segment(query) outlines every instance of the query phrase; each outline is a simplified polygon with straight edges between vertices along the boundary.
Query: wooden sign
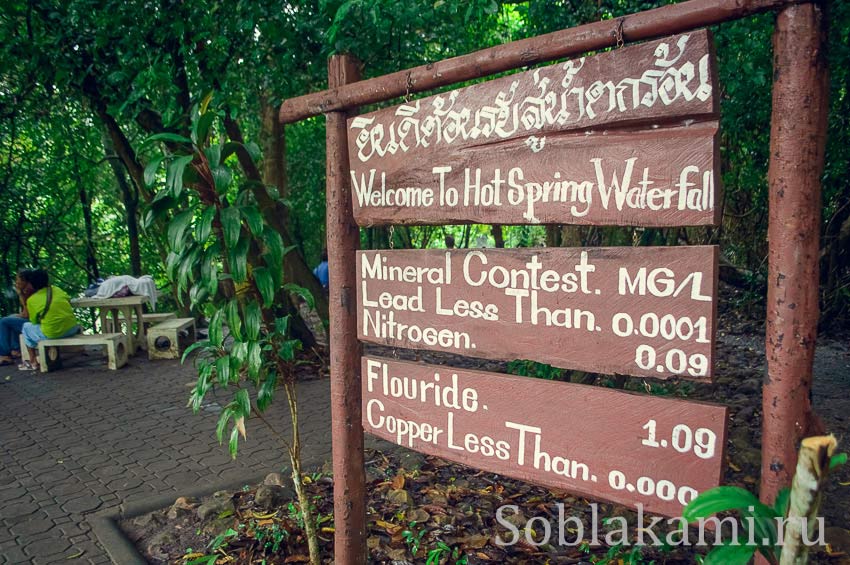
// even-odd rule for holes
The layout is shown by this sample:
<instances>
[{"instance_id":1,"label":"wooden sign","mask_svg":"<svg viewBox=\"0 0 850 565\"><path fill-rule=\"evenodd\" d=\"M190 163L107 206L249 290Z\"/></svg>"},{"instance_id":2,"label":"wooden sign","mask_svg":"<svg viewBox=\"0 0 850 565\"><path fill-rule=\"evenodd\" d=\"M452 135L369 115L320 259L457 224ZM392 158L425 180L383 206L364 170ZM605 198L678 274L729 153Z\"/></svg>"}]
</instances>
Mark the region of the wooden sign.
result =
<instances>
[{"instance_id":1,"label":"wooden sign","mask_svg":"<svg viewBox=\"0 0 850 565\"><path fill-rule=\"evenodd\" d=\"M361 225L481 222L494 223L550 223L670 226L716 224L720 214L714 205L719 188L714 60L708 31L702 30L521 73L355 117L348 121L350 167L355 219Z\"/></svg>"},{"instance_id":2,"label":"wooden sign","mask_svg":"<svg viewBox=\"0 0 850 565\"><path fill-rule=\"evenodd\" d=\"M358 335L361 340L391 346L441 351L501 360L529 359L571 369L664 378L675 376L706 381L712 377L716 306L717 250L715 246L686 247L569 248L496 250L491 249L358 251Z\"/></svg>"},{"instance_id":3,"label":"wooden sign","mask_svg":"<svg viewBox=\"0 0 850 565\"><path fill-rule=\"evenodd\" d=\"M727 409L718 405L639 395L598 387L555 382L363 356L362 369L363 425L367 432L403 446L496 473L633 507L640 502L647 511L679 517L684 506L704 490L719 485L724 458Z\"/></svg>"}]
</instances>

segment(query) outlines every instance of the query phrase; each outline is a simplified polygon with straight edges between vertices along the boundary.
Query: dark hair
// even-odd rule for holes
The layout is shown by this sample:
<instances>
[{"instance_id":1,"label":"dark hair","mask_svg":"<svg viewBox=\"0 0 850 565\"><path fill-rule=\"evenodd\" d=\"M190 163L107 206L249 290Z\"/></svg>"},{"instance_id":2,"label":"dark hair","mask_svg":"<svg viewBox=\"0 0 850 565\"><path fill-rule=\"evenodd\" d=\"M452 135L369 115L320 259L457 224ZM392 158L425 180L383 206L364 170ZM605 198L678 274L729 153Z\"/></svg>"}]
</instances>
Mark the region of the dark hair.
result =
<instances>
[{"instance_id":1,"label":"dark hair","mask_svg":"<svg viewBox=\"0 0 850 565\"><path fill-rule=\"evenodd\" d=\"M47 272L41 269L34 269L32 270L28 269L21 272L21 278L30 283L35 291L45 288L49 285L49 277Z\"/></svg>"},{"instance_id":2,"label":"dark hair","mask_svg":"<svg viewBox=\"0 0 850 565\"><path fill-rule=\"evenodd\" d=\"M328 252L326 248L322 250L321 257L321 261L327 262L328 260Z\"/></svg>"},{"instance_id":3,"label":"dark hair","mask_svg":"<svg viewBox=\"0 0 850 565\"><path fill-rule=\"evenodd\" d=\"M455 247L455 242L454 237L450 235L446 235L444 239L445 241L446 248L450 249Z\"/></svg>"}]
</instances>

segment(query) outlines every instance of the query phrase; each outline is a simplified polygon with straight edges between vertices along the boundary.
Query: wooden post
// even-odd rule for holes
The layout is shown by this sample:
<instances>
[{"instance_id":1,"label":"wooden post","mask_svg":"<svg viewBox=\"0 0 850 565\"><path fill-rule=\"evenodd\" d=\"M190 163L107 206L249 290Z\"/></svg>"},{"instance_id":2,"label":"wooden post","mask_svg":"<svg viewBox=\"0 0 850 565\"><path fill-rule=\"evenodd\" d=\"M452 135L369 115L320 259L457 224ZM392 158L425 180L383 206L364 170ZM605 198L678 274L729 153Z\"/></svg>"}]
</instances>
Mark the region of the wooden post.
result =
<instances>
[{"instance_id":1,"label":"wooden post","mask_svg":"<svg viewBox=\"0 0 850 565\"><path fill-rule=\"evenodd\" d=\"M788 6L779 13L774 34L774 80L770 146L769 185L769 255L766 346L768 373L763 392L763 417L761 499L771 504L780 489L790 485L795 468L799 441L808 434L812 417L810 394L818 317L819 241L821 210L821 186L826 138L828 85L821 8L813 4Z\"/></svg>"},{"instance_id":2,"label":"wooden post","mask_svg":"<svg viewBox=\"0 0 850 565\"><path fill-rule=\"evenodd\" d=\"M331 394L334 488L335 561L338 565L362 564L366 562L364 439L361 417L360 361L361 349L357 336L355 251L359 248L359 231L353 219L347 140L347 114L344 110L326 113L327 150L326 207L327 239L329 266L329 294ZM329 89L359 80L358 61L350 55L333 55L329 61L328 70Z\"/></svg>"}]
</instances>

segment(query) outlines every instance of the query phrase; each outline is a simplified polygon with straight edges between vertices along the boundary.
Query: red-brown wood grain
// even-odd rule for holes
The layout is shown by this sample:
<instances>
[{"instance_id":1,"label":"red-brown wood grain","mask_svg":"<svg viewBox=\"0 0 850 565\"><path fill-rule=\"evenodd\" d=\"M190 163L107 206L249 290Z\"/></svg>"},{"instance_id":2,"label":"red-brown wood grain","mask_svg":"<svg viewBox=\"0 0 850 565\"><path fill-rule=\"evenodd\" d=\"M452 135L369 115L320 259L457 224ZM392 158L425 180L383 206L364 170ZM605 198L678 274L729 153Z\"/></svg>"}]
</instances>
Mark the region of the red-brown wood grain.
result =
<instances>
[{"instance_id":1,"label":"red-brown wood grain","mask_svg":"<svg viewBox=\"0 0 850 565\"><path fill-rule=\"evenodd\" d=\"M717 107L715 66L710 35L705 29L694 32L543 67L351 118L348 122L351 172L355 190L355 215L360 226L384 223L453 223L486 219L496 223L561 223L651 225L703 225L717 222L714 204L717 179ZM626 177L624 190L653 191L655 207L635 199L624 206L600 202L618 169L621 176L628 165L635 168L635 177ZM522 213L533 191L550 193L543 183L548 183L556 202L540 202L540 214ZM595 193L596 204L585 215L573 213L566 203L581 197L582 193ZM483 202L469 195L467 186L485 184L492 178L495 196ZM703 194L673 199L654 194L682 185L682 192L704 188ZM461 191L461 197L452 201L451 186ZM514 202L509 201L511 185L515 194Z\"/></svg>"},{"instance_id":2,"label":"red-brown wood grain","mask_svg":"<svg viewBox=\"0 0 850 565\"><path fill-rule=\"evenodd\" d=\"M391 346L434 350L498 360L529 359L568 369L664 378L675 376L708 381L713 373L717 272L717 248L713 246L684 247L553 248L507 249L361 251L357 255L358 336L361 340Z\"/></svg>"},{"instance_id":3,"label":"red-brown wood grain","mask_svg":"<svg viewBox=\"0 0 850 565\"><path fill-rule=\"evenodd\" d=\"M383 168L361 167L351 170L355 219L362 226L385 224L452 224L471 223L666 226L717 224L720 210L714 203L719 200L720 179L717 175L717 120L685 126L650 130L621 130L547 135L544 147L534 154L520 138L489 145L478 145L459 150L435 149L426 159L393 157L382 160Z\"/></svg>"},{"instance_id":4,"label":"red-brown wood grain","mask_svg":"<svg viewBox=\"0 0 850 565\"><path fill-rule=\"evenodd\" d=\"M392 360L378 357L362 357L363 426L366 432L412 449L518 479L632 507L641 503L646 511L678 517L684 505L698 493L719 484L723 468L727 411L724 406L641 395L604 388Z\"/></svg>"}]
</instances>

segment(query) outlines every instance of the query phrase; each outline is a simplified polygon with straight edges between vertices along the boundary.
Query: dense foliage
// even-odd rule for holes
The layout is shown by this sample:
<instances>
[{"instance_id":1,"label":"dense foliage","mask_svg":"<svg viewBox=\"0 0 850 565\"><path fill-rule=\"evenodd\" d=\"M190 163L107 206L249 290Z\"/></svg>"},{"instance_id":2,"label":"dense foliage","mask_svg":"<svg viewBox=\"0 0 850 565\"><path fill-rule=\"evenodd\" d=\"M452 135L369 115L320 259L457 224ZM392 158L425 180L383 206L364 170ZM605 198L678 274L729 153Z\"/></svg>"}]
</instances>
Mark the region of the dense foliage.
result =
<instances>
[{"instance_id":1,"label":"dense foliage","mask_svg":"<svg viewBox=\"0 0 850 565\"><path fill-rule=\"evenodd\" d=\"M0 16L0 187L0 286L9 287L17 268L33 265L47 266L59 282L74 294L99 275L151 273L167 293L173 289L166 272L169 254L166 223L183 209L176 199L155 199L152 180L166 181L164 170L148 169L159 149L142 143L151 134L169 133L189 138L193 110L207 93L215 92L214 107L230 120L227 135L256 143L258 171L285 216L275 227L286 246L294 246L283 275L304 285L324 246L324 121L319 117L282 129L274 118L281 99L325 88L327 55L334 52L352 52L364 62L363 75L372 76L591 21L609 19L668 2L639 0L411 0L297 0L283 4L261 0L220 3L206 0L190 3L168 0L138 2L75 0L12 0ZM722 93L723 223L719 229L646 230L637 234L628 229L590 228L560 230L536 226L413 228L363 230L363 245L423 246L442 246L448 234L460 245L623 244L638 236L643 243L662 244L720 242L725 261L737 267L737 282L762 297L766 264L767 187L773 15L766 14L715 27ZM850 160L848 134L850 73L845 63L850 57L850 6L839 0L827 1L831 87L827 165L824 173L822 291L826 321L846 324L850 298L850 187L846 173Z\"/></svg>"}]
</instances>

